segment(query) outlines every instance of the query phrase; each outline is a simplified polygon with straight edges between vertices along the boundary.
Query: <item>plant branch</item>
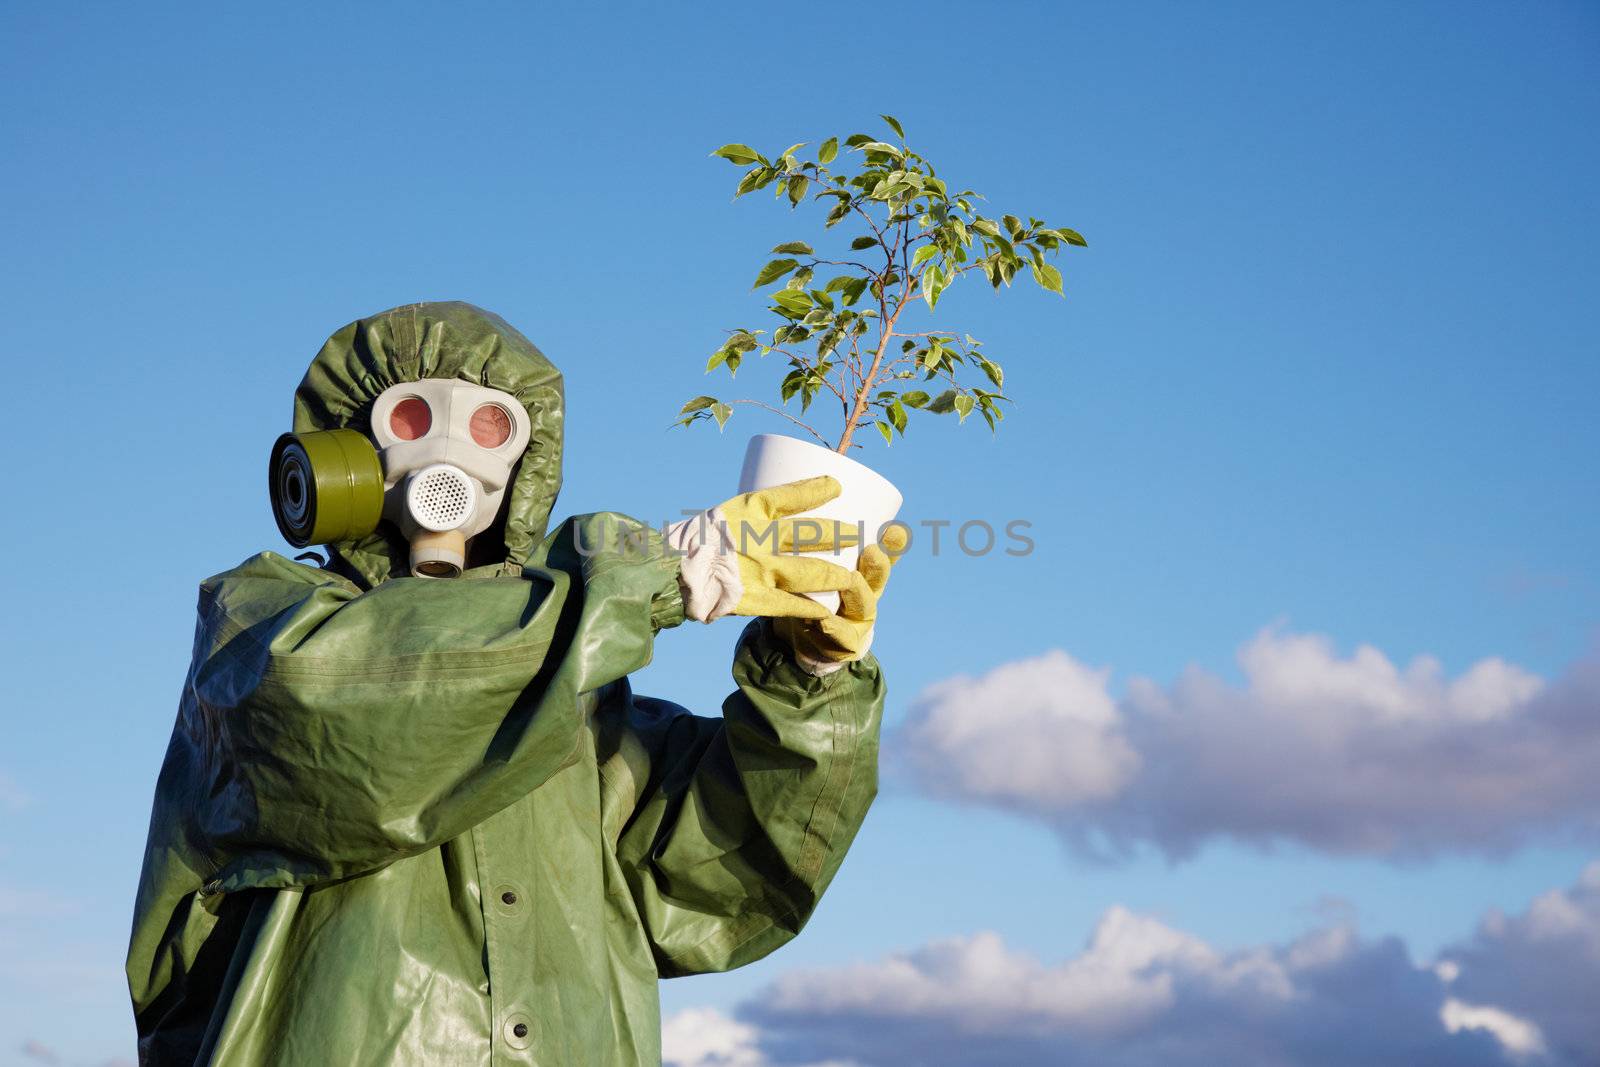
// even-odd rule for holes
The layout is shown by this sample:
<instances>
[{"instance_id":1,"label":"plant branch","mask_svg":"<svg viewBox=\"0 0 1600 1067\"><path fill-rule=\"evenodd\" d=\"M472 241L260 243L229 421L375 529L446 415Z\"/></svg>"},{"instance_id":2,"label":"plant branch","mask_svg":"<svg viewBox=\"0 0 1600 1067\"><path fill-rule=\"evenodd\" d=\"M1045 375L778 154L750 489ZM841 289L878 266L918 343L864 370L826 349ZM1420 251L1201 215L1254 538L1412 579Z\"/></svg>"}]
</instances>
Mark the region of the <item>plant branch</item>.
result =
<instances>
[{"instance_id":1,"label":"plant branch","mask_svg":"<svg viewBox=\"0 0 1600 1067\"><path fill-rule=\"evenodd\" d=\"M761 401L750 399L735 399L727 402L734 404L747 404L757 406L787 419L807 432L821 444L825 447L829 447L829 442L808 424L786 411Z\"/></svg>"},{"instance_id":2,"label":"plant branch","mask_svg":"<svg viewBox=\"0 0 1600 1067\"><path fill-rule=\"evenodd\" d=\"M825 259L813 259L811 265L822 264L853 267L868 273L874 273L870 267L865 264L854 261L837 261Z\"/></svg>"},{"instance_id":3,"label":"plant branch","mask_svg":"<svg viewBox=\"0 0 1600 1067\"><path fill-rule=\"evenodd\" d=\"M818 363L813 361L806 355L783 348L768 346L768 354L777 354L781 355L795 364L814 371ZM825 377L818 377L820 381L844 403L845 397L834 384Z\"/></svg>"}]
</instances>

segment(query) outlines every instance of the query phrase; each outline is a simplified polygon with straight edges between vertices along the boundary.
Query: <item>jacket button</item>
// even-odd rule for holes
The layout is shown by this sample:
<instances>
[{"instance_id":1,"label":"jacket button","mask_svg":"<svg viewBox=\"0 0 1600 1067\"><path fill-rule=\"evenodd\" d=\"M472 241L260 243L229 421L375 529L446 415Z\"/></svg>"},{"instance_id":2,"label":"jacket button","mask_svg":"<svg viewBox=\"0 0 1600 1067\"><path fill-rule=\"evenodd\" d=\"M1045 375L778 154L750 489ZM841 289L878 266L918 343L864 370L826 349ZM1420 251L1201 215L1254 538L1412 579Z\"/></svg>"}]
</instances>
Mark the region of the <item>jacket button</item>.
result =
<instances>
[{"instance_id":1,"label":"jacket button","mask_svg":"<svg viewBox=\"0 0 1600 1067\"><path fill-rule=\"evenodd\" d=\"M506 1019L503 1032L506 1043L515 1049L526 1049L532 1044L533 1021L527 1014L518 1012Z\"/></svg>"},{"instance_id":2,"label":"jacket button","mask_svg":"<svg viewBox=\"0 0 1600 1067\"><path fill-rule=\"evenodd\" d=\"M501 899L505 905L511 906L517 904L518 898L515 892L508 890L501 893Z\"/></svg>"}]
</instances>

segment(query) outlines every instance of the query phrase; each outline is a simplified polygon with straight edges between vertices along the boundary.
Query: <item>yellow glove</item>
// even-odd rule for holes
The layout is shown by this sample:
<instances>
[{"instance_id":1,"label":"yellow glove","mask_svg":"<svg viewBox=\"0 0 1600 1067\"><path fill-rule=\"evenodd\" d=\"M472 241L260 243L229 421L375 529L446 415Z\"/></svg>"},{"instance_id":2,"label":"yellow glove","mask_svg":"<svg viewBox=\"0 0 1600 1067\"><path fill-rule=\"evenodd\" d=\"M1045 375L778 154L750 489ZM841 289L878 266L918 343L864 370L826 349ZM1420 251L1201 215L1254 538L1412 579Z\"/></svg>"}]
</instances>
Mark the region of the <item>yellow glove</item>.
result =
<instances>
[{"instance_id":1,"label":"yellow glove","mask_svg":"<svg viewBox=\"0 0 1600 1067\"><path fill-rule=\"evenodd\" d=\"M870 645L879 601L887 582L892 565L907 546L908 538L904 527L892 526L883 532L881 543L867 546L861 553L856 574L862 579L848 590L841 591L839 612L819 619L780 619L775 624L776 631L793 649L799 662L812 674L827 674L848 662L863 659Z\"/></svg>"},{"instance_id":2,"label":"yellow glove","mask_svg":"<svg viewBox=\"0 0 1600 1067\"><path fill-rule=\"evenodd\" d=\"M830 614L826 608L801 594L830 591L844 593L858 584L854 572L827 561L796 553L832 550L855 542L854 529L842 533L836 523L791 517L817 508L837 497L842 489L832 476L819 476L737 496L719 506L726 542L734 553L743 593L731 612L735 615L824 619Z\"/></svg>"},{"instance_id":3,"label":"yellow glove","mask_svg":"<svg viewBox=\"0 0 1600 1067\"><path fill-rule=\"evenodd\" d=\"M835 499L842 489L831 476L819 476L741 495L668 531L668 543L684 555L680 576L688 616L707 622L727 614L814 619L828 618L829 610L801 593L830 592L859 596L864 586L859 572L798 553L828 551L856 543L855 528L817 519L793 518Z\"/></svg>"}]
</instances>

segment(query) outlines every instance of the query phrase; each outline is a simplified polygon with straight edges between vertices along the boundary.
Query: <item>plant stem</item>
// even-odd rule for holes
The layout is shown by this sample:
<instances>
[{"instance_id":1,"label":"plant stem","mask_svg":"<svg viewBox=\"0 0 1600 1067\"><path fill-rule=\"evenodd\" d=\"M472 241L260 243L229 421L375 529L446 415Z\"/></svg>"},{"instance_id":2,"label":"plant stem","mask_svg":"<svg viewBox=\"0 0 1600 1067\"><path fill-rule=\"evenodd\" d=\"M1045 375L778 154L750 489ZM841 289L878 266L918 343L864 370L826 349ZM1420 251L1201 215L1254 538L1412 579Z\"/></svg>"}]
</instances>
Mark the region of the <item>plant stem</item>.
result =
<instances>
[{"instance_id":1,"label":"plant stem","mask_svg":"<svg viewBox=\"0 0 1600 1067\"><path fill-rule=\"evenodd\" d=\"M854 405L849 414L840 441L834 450L842 454L848 454L853 435L867 409L871 388L876 381L889 343L895 335L894 326L904 305L903 303L886 322L880 336L880 342L870 367L863 378L857 391Z\"/></svg>"},{"instance_id":2,"label":"plant stem","mask_svg":"<svg viewBox=\"0 0 1600 1067\"><path fill-rule=\"evenodd\" d=\"M896 336L894 328L914 292L915 282L920 280L920 273L913 278L912 272L903 265L908 245L909 223L902 222L893 249L868 214L857 206L856 210L871 225L886 253L887 263L884 271L879 277L880 340L872 362L856 388L854 405L850 408L840 440L834 450L841 454L848 454L854 434L867 411L872 388L878 379L890 341ZM889 312L889 295L880 280L898 269L902 281L901 293L891 316ZM901 258L901 263L896 262L897 253Z\"/></svg>"}]
</instances>

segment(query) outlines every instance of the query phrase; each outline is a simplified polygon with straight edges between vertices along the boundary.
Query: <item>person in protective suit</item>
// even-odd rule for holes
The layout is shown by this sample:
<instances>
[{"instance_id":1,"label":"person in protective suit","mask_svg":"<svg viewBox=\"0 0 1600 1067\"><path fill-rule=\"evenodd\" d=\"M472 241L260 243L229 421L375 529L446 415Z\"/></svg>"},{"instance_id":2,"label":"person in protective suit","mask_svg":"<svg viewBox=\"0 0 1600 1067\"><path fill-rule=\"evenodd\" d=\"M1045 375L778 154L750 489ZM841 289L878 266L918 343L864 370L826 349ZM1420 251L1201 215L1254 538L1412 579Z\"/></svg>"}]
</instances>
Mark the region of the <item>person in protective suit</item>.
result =
<instances>
[{"instance_id":1,"label":"person in protective suit","mask_svg":"<svg viewBox=\"0 0 1600 1067\"><path fill-rule=\"evenodd\" d=\"M794 540L782 517L821 503L839 490L825 478L740 497L662 536L614 515L579 516L545 533L561 478L563 398L560 374L529 341L497 317L463 303L406 305L344 327L317 354L294 398L296 434L353 429L382 448L385 519L367 533L331 542L325 568L265 552L201 584L193 658L156 790L127 963L142 1064L539 1064L563 1067L660 1063L658 978L730 969L763 957L798 933L836 872L875 794L883 677L866 648L889 557L868 545L855 571L797 554L741 547L714 533L717 520L779 517L784 549ZM627 675L648 663L659 630L728 613L752 615L733 656L734 689L715 718L631 692ZM839 590L836 614L796 592ZM447 521L474 532L466 544L434 536ZM285 508L304 504L304 485L288 486Z\"/></svg>"}]
</instances>

